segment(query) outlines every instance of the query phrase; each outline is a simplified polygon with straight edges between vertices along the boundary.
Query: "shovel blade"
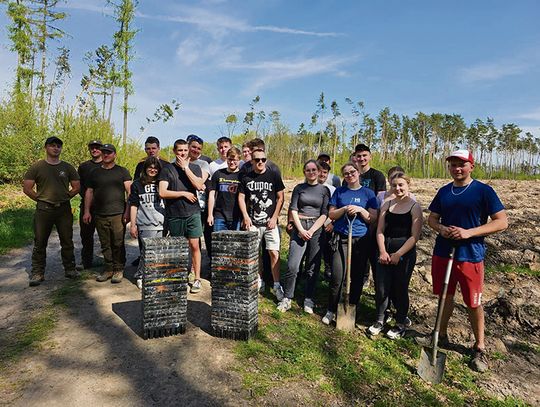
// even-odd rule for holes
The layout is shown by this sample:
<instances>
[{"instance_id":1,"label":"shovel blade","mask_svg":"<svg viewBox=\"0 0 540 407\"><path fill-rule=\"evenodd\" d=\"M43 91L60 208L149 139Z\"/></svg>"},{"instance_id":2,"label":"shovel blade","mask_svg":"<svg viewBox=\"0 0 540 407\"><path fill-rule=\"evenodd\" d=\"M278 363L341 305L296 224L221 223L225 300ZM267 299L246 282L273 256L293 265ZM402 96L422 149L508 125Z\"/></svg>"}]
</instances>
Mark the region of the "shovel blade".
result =
<instances>
[{"instance_id":1,"label":"shovel blade","mask_svg":"<svg viewBox=\"0 0 540 407\"><path fill-rule=\"evenodd\" d=\"M337 311L336 328L343 331L350 332L354 331L355 327L356 315L356 305L350 305L345 309L345 303L339 303Z\"/></svg>"},{"instance_id":2,"label":"shovel blade","mask_svg":"<svg viewBox=\"0 0 540 407\"><path fill-rule=\"evenodd\" d=\"M442 352L438 351L435 359L437 360L433 361L432 356L433 352L432 348L423 347L421 351L420 360L419 365L417 371L418 374L424 381L436 384L440 383L442 381L445 368L446 354Z\"/></svg>"}]
</instances>

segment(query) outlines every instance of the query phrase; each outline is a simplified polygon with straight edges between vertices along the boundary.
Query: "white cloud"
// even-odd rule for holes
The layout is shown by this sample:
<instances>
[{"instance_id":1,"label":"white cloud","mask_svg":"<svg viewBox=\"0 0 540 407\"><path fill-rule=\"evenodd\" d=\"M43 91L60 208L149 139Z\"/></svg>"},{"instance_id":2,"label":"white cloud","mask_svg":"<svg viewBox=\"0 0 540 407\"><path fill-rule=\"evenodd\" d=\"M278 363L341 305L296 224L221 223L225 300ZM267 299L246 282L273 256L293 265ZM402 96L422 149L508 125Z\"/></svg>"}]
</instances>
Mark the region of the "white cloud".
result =
<instances>
[{"instance_id":1,"label":"white cloud","mask_svg":"<svg viewBox=\"0 0 540 407\"><path fill-rule=\"evenodd\" d=\"M176 53L182 63L187 66L191 66L196 63L200 63L204 66L211 66L215 64L231 64L241 59L242 47L226 45L220 40L209 40L200 36L190 36L181 42L178 47Z\"/></svg>"},{"instance_id":2,"label":"white cloud","mask_svg":"<svg viewBox=\"0 0 540 407\"><path fill-rule=\"evenodd\" d=\"M276 86L284 81L323 74L333 74L339 76L346 75L340 67L351 60L350 58L339 58L332 56L324 56L326 57L303 58L291 60L267 61L248 63L228 63L222 64L222 68L233 70L240 70L253 71L258 74L255 78L243 93L246 94L255 94L262 88L272 86Z\"/></svg>"},{"instance_id":3,"label":"white cloud","mask_svg":"<svg viewBox=\"0 0 540 407\"><path fill-rule=\"evenodd\" d=\"M182 14L174 15L156 15L139 13L139 17L157 20L175 22L195 25L201 30L209 33L216 38L221 38L231 31L244 32L256 32L260 31L309 36L326 37L335 37L343 34L332 32L322 32L303 30L287 27L282 27L270 25L254 25L250 24L244 20L239 19L223 14L213 12L205 9L193 7L186 7L182 6Z\"/></svg>"},{"instance_id":4,"label":"white cloud","mask_svg":"<svg viewBox=\"0 0 540 407\"><path fill-rule=\"evenodd\" d=\"M479 64L466 68L462 68L459 73L461 80L466 83L482 81L494 81L505 77L523 74L530 68L529 63L517 61L502 61L498 62Z\"/></svg>"},{"instance_id":5,"label":"white cloud","mask_svg":"<svg viewBox=\"0 0 540 407\"><path fill-rule=\"evenodd\" d=\"M540 121L540 107L539 107L534 110L524 113L515 116L516 118L532 120L536 121Z\"/></svg>"}]
</instances>

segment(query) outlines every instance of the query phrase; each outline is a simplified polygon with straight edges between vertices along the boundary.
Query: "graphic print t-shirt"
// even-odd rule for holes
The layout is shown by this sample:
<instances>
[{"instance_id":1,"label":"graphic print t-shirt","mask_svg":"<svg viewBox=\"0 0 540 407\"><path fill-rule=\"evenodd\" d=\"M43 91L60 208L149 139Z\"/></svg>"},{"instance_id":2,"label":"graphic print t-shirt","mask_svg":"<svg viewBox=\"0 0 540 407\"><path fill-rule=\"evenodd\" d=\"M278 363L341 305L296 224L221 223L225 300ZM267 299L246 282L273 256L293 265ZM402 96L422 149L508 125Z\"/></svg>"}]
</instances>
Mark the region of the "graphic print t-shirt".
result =
<instances>
[{"instance_id":1,"label":"graphic print t-shirt","mask_svg":"<svg viewBox=\"0 0 540 407\"><path fill-rule=\"evenodd\" d=\"M266 226L276 209L277 193L285 189L283 182L280 176L275 172L267 169L264 173L258 174L253 171L248 173L242 177L239 191L245 194L248 213L252 221L254 226Z\"/></svg>"},{"instance_id":2,"label":"graphic print t-shirt","mask_svg":"<svg viewBox=\"0 0 540 407\"><path fill-rule=\"evenodd\" d=\"M129 204L138 207L136 219L136 224L140 230L163 230L164 216L165 210L163 201L159 196L157 183L150 183L145 185L138 179L133 182L129 198Z\"/></svg>"},{"instance_id":3,"label":"graphic print t-shirt","mask_svg":"<svg viewBox=\"0 0 540 407\"><path fill-rule=\"evenodd\" d=\"M240 219L240 213L237 196L238 196L238 187L240 183L239 178L239 172L230 172L226 169L219 169L213 174L210 185L210 190L215 192L214 217L221 218L228 222Z\"/></svg>"}]
</instances>

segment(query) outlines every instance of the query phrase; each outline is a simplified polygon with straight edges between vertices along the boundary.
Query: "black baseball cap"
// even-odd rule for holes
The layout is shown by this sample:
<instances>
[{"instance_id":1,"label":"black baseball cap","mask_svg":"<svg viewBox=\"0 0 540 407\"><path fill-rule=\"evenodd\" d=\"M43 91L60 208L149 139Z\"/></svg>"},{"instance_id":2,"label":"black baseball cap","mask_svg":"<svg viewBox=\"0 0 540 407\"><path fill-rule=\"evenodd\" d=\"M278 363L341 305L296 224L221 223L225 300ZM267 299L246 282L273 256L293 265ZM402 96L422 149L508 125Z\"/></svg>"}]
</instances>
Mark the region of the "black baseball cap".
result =
<instances>
[{"instance_id":1,"label":"black baseball cap","mask_svg":"<svg viewBox=\"0 0 540 407\"><path fill-rule=\"evenodd\" d=\"M109 151L115 153L116 153L116 149L114 145L110 144L103 144L100 148L101 151Z\"/></svg>"},{"instance_id":2,"label":"black baseball cap","mask_svg":"<svg viewBox=\"0 0 540 407\"><path fill-rule=\"evenodd\" d=\"M94 139L96 140L91 140L88 144L88 146L96 145L101 147L103 144L100 140Z\"/></svg>"},{"instance_id":3,"label":"black baseball cap","mask_svg":"<svg viewBox=\"0 0 540 407\"><path fill-rule=\"evenodd\" d=\"M324 152L323 152L319 154L317 159L321 159L323 157L327 157L329 159L331 158L329 154Z\"/></svg>"},{"instance_id":4,"label":"black baseball cap","mask_svg":"<svg viewBox=\"0 0 540 407\"><path fill-rule=\"evenodd\" d=\"M63 145L63 141L59 138L55 136L51 136L45 140L45 146L51 144L57 144L61 146Z\"/></svg>"}]
</instances>

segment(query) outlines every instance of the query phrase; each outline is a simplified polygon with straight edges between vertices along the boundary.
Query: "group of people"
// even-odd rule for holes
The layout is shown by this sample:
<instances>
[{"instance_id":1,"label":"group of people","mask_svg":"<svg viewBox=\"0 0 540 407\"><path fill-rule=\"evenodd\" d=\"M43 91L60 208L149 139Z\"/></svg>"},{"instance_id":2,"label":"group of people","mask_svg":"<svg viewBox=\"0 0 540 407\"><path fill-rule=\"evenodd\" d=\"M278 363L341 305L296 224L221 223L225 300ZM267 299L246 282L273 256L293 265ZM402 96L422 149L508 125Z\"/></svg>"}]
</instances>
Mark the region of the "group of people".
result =
<instances>
[{"instance_id":1,"label":"group of people","mask_svg":"<svg viewBox=\"0 0 540 407\"><path fill-rule=\"evenodd\" d=\"M82 268L91 268L93 264L93 233L97 230L105 263L103 271L95 280L117 283L122 280L126 258L124 240L126 223L130 224L130 233L142 246L144 238L167 235L184 237L188 239L194 276L190 291L195 294L201 290L201 237L211 258L211 233L223 230L249 230L257 232L271 277L278 310L285 312L291 308L300 269L304 270L306 277L302 307L306 313L314 313L316 289L322 262L330 285L327 310L321 321L328 325L334 320L342 294L346 264L352 262L349 304L357 306L371 267L376 293L376 318L366 332L373 337L385 330L390 339L402 337L409 326L409 284L416 261L416 244L421 234L423 219L422 208L410 191L411 179L401 167L393 167L388 171L389 192L384 174L370 166L371 152L368 146L358 143L349 160L339 169L343 180L331 173L330 156L323 153L303 165L305 180L294 188L288 210L286 230L290 237L289 253L286 272L280 276L279 256L281 237L278 220L284 204L284 184L278 166L267 158L263 139L254 139L243 144L241 151L225 136L217 140L218 160L201 155L203 140L194 134L174 142L172 163L160 158L160 143L156 137L148 137L145 143L146 158L137 165L132 179L128 170L116 164L116 148L93 139L88 145L90 160L83 162L77 171L69 164L59 160L63 142L57 137L49 137L45 142L46 158L33 165L24 176L24 192L37 202L34 225L35 237L30 285L39 285L44 278L46 245L53 225L57 228L60 239L62 260L66 277L77 277L72 234L73 217L69 201L77 194L81 195L81 214ZM460 285L476 341L473 347L473 368L487 370L484 337L484 317L481 303L483 279L484 237L508 227L503 205L491 187L471 178L475 160L468 150L457 150L446 158L452 182L440 189L429 207L428 225L438 233L432 263L433 293L440 296L446 267L452 246L457 246L454 264L441 325L440 343L448 343L447 328L453 308L456 285ZM135 276L140 289L144 264L141 260ZM395 310L395 324L386 330L392 304ZM352 255L347 259L347 247L349 231L352 235ZM266 289L261 268L259 289Z\"/></svg>"}]
</instances>

